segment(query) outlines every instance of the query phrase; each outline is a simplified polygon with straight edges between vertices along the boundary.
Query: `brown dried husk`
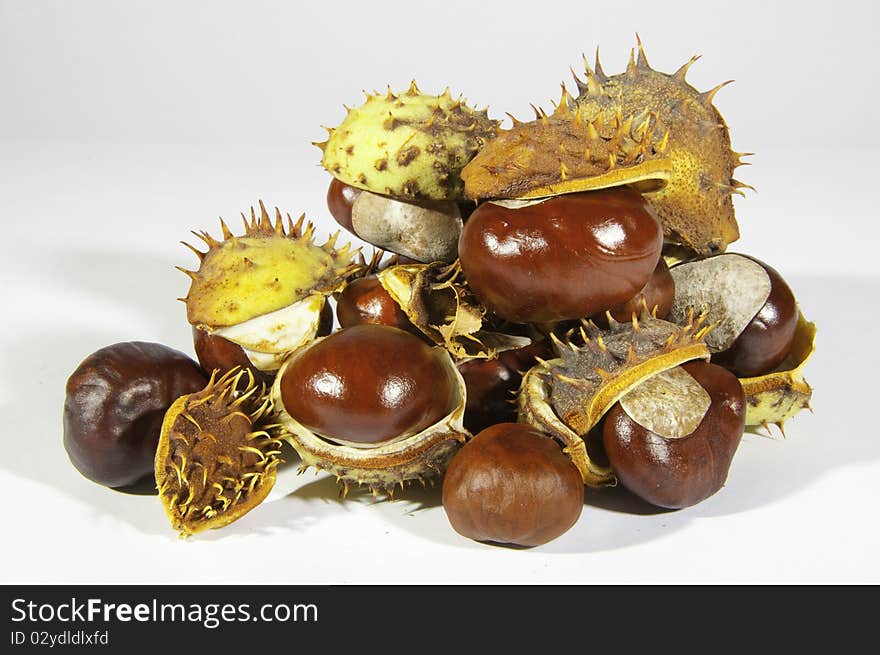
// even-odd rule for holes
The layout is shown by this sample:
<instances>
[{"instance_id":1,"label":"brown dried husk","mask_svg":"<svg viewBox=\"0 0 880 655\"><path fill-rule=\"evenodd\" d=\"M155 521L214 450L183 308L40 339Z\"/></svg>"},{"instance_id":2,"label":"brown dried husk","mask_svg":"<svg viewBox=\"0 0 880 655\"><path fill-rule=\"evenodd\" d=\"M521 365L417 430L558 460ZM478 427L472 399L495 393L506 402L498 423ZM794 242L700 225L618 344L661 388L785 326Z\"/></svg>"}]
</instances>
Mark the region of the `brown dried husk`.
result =
<instances>
[{"instance_id":1,"label":"brown dried husk","mask_svg":"<svg viewBox=\"0 0 880 655\"><path fill-rule=\"evenodd\" d=\"M692 58L671 75L650 68L640 41L637 60L633 52L624 74L605 76L597 57L594 70L585 62L586 82L575 77L580 95L570 104L566 92L553 116L540 115L533 123L515 122L513 128L488 143L462 172L468 196L476 198L507 197L527 198L630 184L645 193L663 223L666 238L704 255L720 252L740 236L731 196L751 187L733 178L733 170L742 164L742 154L731 150L728 128L712 102L716 92L728 82L701 93L685 81L687 71L697 58ZM592 159L593 152L600 152L606 160Z\"/></svg>"},{"instance_id":2,"label":"brown dried husk","mask_svg":"<svg viewBox=\"0 0 880 655\"><path fill-rule=\"evenodd\" d=\"M156 482L160 498L173 527L183 537L208 529L222 527L238 519L262 502L274 486L281 442L269 434L263 420L272 407L263 384L258 386L249 370L232 369L220 378L215 371L204 390L181 397L167 411L163 422L155 463Z\"/></svg>"},{"instance_id":3,"label":"brown dried husk","mask_svg":"<svg viewBox=\"0 0 880 655\"><path fill-rule=\"evenodd\" d=\"M740 379L746 397L746 425L767 427L771 424L775 424L783 431L785 422L804 409L811 409L812 389L803 376L803 370L815 350L816 324L807 320L800 312L792 348L784 361L772 372L759 376Z\"/></svg>"},{"instance_id":4,"label":"brown dried husk","mask_svg":"<svg viewBox=\"0 0 880 655\"><path fill-rule=\"evenodd\" d=\"M396 265L388 267L379 272L377 276L380 283L416 327L436 344L446 348L456 360L495 357L500 352L525 346L532 342L529 338L505 334L486 328L487 311L474 297L462 275L459 263L448 264L441 263Z\"/></svg>"},{"instance_id":5,"label":"brown dried husk","mask_svg":"<svg viewBox=\"0 0 880 655\"><path fill-rule=\"evenodd\" d=\"M518 396L519 421L531 424L560 441L587 484L593 488L616 484L613 470L590 459L585 440L589 432L614 403L645 380L656 374L695 359L708 359L709 353L703 339L710 328L704 325L704 317L692 317L687 325L681 327L644 313L630 323L619 323L608 315L609 327L604 331L588 320L581 329L568 335L564 341L553 338L558 357L548 361L542 361L524 376Z\"/></svg>"}]
</instances>

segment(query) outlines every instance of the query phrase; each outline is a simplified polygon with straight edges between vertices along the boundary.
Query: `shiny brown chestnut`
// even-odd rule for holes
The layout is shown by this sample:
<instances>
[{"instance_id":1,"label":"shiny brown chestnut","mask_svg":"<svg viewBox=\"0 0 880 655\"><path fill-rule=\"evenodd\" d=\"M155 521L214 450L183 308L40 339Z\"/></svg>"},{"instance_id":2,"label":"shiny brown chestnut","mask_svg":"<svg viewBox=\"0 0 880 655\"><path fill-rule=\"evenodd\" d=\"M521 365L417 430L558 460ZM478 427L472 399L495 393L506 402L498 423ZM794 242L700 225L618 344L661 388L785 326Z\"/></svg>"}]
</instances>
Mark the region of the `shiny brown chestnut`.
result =
<instances>
[{"instance_id":1,"label":"shiny brown chestnut","mask_svg":"<svg viewBox=\"0 0 880 655\"><path fill-rule=\"evenodd\" d=\"M447 469L442 486L442 503L452 527L463 536L479 541L531 547L543 544L563 534L577 522L582 510L584 495L583 481L577 469L554 440L531 426L517 423L505 423L492 426L476 435L454 456Z\"/></svg>"},{"instance_id":2,"label":"shiny brown chestnut","mask_svg":"<svg viewBox=\"0 0 880 655\"><path fill-rule=\"evenodd\" d=\"M646 286L631 299L608 310L612 317L619 322L627 322L632 320L633 315L639 316L645 306L650 313L656 311L656 318L665 318L671 309L675 293L675 284L664 258L661 256ZM604 313L597 316L600 321L604 322Z\"/></svg>"},{"instance_id":3,"label":"shiny brown chestnut","mask_svg":"<svg viewBox=\"0 0 880 655\"><path fill-rule=\"evenodd\" d=\"M154 460L164 413L181 396L201 390L207 384L207 377L193 360L181 352L157 343L123 342L100 349L83 360L67 381L63 417L64 445L72 464L86 477L107 487L124 487L154 473Z\"/></svg>"},{"instance_id":4,"label":"shiny brown chestnut","mask_svg":"<svg viewBox=\"0 0 880 655\"><path fill-rule=\"evenodd\" d=\"M327 194L327 203L329 211L336 221L350 233L355 234L352 224L352 209L354 202L362 190L343 183L334 177L329 186Z\"/></svg>"},{"instance_id":5,"label":"shiny brown chestnut","mask_svg":"<svg viewBox=\"0 0 880 655\"><path fill-rule=\"evenodd\" d=\"M418 329L411 323L407 316L381 284L375 275L370 275L353 281L342 291L337 299L336 313L340 326L344 328L364 324L374 324L391 326L418 334Z\"/></svg>"},{"instance_id":6,"label":"shiny brown chestnut","mask_svg":"<svg viewBox=\"0 0 880 655\"><path fill-rule=\"evenodd\" d=\"M605 416L603 431L603 442L607 456L620 482L628 489L648 502L661 507L675 509L691 506L716 493L725 483L732 460L744 430L745 414L744 394L738 379L726 369L703 361L693 361L680 366L708 395L708 407L694 429L683 427L692 408L685 405L697 402L692 388L671 394L667 388L658 399L642 399L641 409L652 409L655 418L662 405L672 421L661 429L645 427L645 418L635 420L625 408L627 396L613 406ZM682 375L679 369L673 369L668 375Z\"/></svg>"},{"instance_id":7,"label":"shiny brown chestnut","mask_svg":"<svg viewBox=\"0 0 880 655\"><path fill-rule=\"evenodd\" d=\"M763 266L770 279L770 293L765 303L735 341L732 346L725 351L712 356L712 361L732 371L739 377L752 377L767 373L782 363L790 350L794 341L798 320L799 311L793 292L778 271L754 257L745 256Z\"/></svg>"},{"instance_id":8,"label":"shiny brown chestnut","mask_svg":"<svg viewBox=\"0 0 880 655\"><path fill-rule=\"evenodd\" d=\"M522 374L536 364L538 357L548 359L553 357L552 350L546 341L540 341L521 348L504 351L493 359L473 359L458 364L458 368L464 378L467 392L464 425L471 433L477 433L494 424L516 421L517 409L514 400L514 394L519 387L522 379Z\"/></svg>"},{"instance_id":9,"label":"shiny brown chestnut","mask_svg":"<svg viewBox=\"0 0 880 655\"><path fill-rule=\"evenodd\" d=\"M481 204L467 220L459 242L459 254L462 269L475 295L490 310L509 321L523 323L549 322L590 316L631 299L647 284L659 260L663 241L662 226L646 199L633 189L623 187L598 191L563 195L513 208L492 202Z\"/></svg>"},{"instance_id":10,"label":"shiny brown chestnut","mask_svg":"<svg viewBox=\"0 0 880 655\"><path fill-rule=\"evenodd\" d=\"M429 346L412 334L389 326L366 324L342 329L306 348L287 366L280 383L281 398L286 412L303 426L331 440L364 445L371 445L417 433L437 422L451 411L457 399L456 383L443 361L444 351Z\"/></svg>"}]
</instances>

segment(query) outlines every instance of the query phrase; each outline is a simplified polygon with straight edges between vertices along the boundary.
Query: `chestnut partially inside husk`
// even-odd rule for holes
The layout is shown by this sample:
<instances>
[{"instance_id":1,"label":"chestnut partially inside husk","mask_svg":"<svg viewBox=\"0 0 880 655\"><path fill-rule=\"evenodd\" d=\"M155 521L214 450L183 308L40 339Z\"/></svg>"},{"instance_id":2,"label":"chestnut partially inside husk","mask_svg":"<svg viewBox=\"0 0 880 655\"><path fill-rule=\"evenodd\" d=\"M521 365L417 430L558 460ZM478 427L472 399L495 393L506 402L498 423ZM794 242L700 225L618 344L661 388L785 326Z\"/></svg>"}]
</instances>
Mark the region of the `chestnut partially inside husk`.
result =
<instances>
[{"instance_id":1,"label":"chestnut partially inside husk","mask_svg":"<svg viewBox=\"0 0 880 655\"><path fill-rule=\"evenodd\" d=\"M536 202L516 203L487 202L479 206L468 219L459 241L459 255L462 269L474 294L491 311L510 322L523 323L552 322L590 316L630 300L646 286L660 258L663 241L662 228L647 200L635 190L623 187L592 192L563 195Z\"/></svg>"},{"instance_id":2,"label":"chestnut partially inside husk","mask_svg":"<svg viewBox=\"0 0 880 655\"><path fill-rule=\"evenodd\" d=\"M694 361L653 377L631 391L610 409L604 420L603 441L608 458L619 481L628 489L648 502L661 507L675 509L691 506L716 493L724 484L745 427L745 404L743 390L737 378L724 368L703 361Z\"/></svg>"},{"instance_id":3,"label":"chestnut partially inside husk","mask_svg":"<svg viewBox=\"0 0 880 655\"><path fill-rule=\"evenodd\" d=\"M343 329L302 348L285 361L271 389L280 437L288 440L301 456L303 469L309 466L334 473L347 491L350 482L365 485L375 491L391 492L396 485L435 478L441 474L452 455L469 435L462 424L466 394L464 382L447 351L438 347L431 347L416 336L393 327L367 324Z\"/></svg>"},{"instance_id":4,"label":"chestnut partially inside husk","mask_svg":"<svg viewBox=\"0 0 880 655\"><path fill-rule=\"evenodd\" d=\"M769 372L784 360L794 341L799 312L795 298L790 288L776 270L755 258L735 253L727 253L705 259L682 263L672 267L670 273L675 281L676 295L668 318L678 323L690 311L704 311L715 327L707 337L707 342L713 354L712 361L728 368L739 377L752 377Z\"/></svg>"}]
</instances>

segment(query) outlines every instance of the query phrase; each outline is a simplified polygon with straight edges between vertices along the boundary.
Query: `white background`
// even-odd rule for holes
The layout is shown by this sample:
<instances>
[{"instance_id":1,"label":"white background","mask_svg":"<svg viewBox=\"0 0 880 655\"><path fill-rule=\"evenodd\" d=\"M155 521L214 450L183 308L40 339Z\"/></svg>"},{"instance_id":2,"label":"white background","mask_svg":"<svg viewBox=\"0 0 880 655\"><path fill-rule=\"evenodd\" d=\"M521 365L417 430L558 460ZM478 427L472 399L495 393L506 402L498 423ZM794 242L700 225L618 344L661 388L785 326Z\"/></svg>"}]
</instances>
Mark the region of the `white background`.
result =
<instances>
[{"instance_id":1,"label":"white background","mask_svg":"<svg viewBox=\"0 0 880 655\"><path fill-rule=\"evenodd\" d=\"M0 582L450 583L735 582L879 582L880 437L877 428L878 314L877 111L878 13L873 3L676 2L548 3L407 2L223 3L0 0L0 276L2 293L0 407L2 417ZM65 380L86 354L119 340L153 340L192 352L183 305L174 299L186 293L187 280L172 267L194 265L192 254L178 244L193 229L216 230L218 216L234 218L259 198L293 213L305 212L325 233L336 228L323 203L329 176L318 166L322 124L336 125L364 89L405 88L413 77L427 93L448 86L495 116L528 117L530 102L547 106L580 58L600 45L606 73L621 72L639 31L653 67L671 72L696 52L703 55L688 77L701 90L735 78L715 99L731 130L734 149L758 153L738 175L759 190L736 202L743 238L731 249L752 253L778 268L791 283L807 316L819 323L819 349L806 374L815 387L814 414L802 414L788 424L788 438L745 435L724 490L696 507L677 512L653 512L614 491L590 493L579 524L543 548L516 551L478 544L456 535L447 524L436 489L384 504L358 494L337 502L335 481L285 468L269 501L229 528L181 542L171 531L156 497L121 494L89 483L72 468L61 445L61 414Z\"/></svg>"}]
</instances>

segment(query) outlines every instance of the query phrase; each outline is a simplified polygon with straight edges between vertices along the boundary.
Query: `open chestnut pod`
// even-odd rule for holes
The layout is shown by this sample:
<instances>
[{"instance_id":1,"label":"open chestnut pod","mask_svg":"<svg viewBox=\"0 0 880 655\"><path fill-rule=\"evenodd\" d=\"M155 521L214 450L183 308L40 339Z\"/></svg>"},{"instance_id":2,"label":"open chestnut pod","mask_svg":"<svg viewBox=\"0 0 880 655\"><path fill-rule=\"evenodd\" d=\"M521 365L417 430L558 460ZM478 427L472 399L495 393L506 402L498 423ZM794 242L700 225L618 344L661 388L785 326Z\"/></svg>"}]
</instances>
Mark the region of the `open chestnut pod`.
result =
<instances>
[{"instance_id":1,"label":"open chestnut pod","mask_svg":"<svg viewBox=\"0 0 880 655\"><path fill-rule=\"evenodd\" d=\"M691 506L716 493L724 484L745 427L745 402L742 388L736 376L721 366L695 360L652 376L625 394L605 415L603 427L604 449L618 479L626 488L650 503L665 508L676 509Z\"/></svg>"},{"instance_id":2,"label":"open chestnut pod","mask_svg":"<svg viewBox=\"0 0 880 655\"><path fill-rule=\"evenodd\" d=\"M662 228L653 210L642 195L628 186L598 191L558 196L540 201L507 203L500 201L484 202L473 212L463 230L459 244L460 265L473 293L486 308L506 320L517 323L542 323L587 317L629 301L645 287L654 272L660 257L663 240Z\"/></svg>"},{"instance_id":3,"label":"open chestnut pod","mask_svg":"<svg viewBox=\"0 0 880 655\"><path fill-rule=\"evenodd\" d=\"M746 425L767 427L774 423L784 434L784 424L802 410L811 408L812 389L803 374L806 365L815 350L816 324L809 321L800 312L792 345L784 361L772 371L755 377L740 378L746 400Z\"/></svg>"},{"instance_id":4,"label":"open chestnut pod","mask_svg":"<svg viewBox=\"0 0 880 655\"><path fill-rule=\"evenodd\" d=\"M458 452L450 463L443 480L442 497L444 509L451 524L458 533L477 541L532 547L546 543L563 534L577 522L583 507L583 483L578 470L564 454L559 444L533 427L519 423L500 423L481 431Z\"/></svg>"},{"instance_id":5,"label":"open chestnut pod","mask_svg":"<svg viewBox=\"0 0 880 655\"><path fill-rule=\"evenodd\" d=\"M273 384L272 394L279 437L287 439L302 458L302 470L310 466L333 473L343 485L343 496L351 483L368 486L376 495L380 490L392 495L396 484L402 488L408 481L424 481L438 477L457 448L471 435L462 427L467 389L447 350L430 346L414 335L392 327L377 325L361 325L339 330L296 351L284 362Z\"/></svg>"},{"instance_id":6,"label":"open chestnut pod","mask_svg":"<svg viewBox=\"0 0 880 655\"><path fill-rule=\"evenodd\" d=\"M220 242L204 231L193 233L209 247L205 253L185 243L199 258L200 265L197 271L180 269L191 278L191 286L186 297L187 317L194 330L197 355L206 370L227 371L239 365L271 374L278 369L286 355L332 327L332 313L326 302L329 296L344 287L348 276L358 268L349 244L336 248L337 233L321 246L314 243L314 227L301 216L295 224L288 214L286 226L280 211L276 209L274 225L261 200L259 218L252 207L250 221L242 214L244 235L235 236L221 219L223 238Z\"/></svg>"},{"instance_id":7,"label":"open chestnut pod","mask_svg":"<svg viewBox=\"0 0 880 655\"><path fill-rule=\"evenodd\" d=\"M519 421L530 424L559 441L581 474L585 484L594 487L612 485L616 482L613 469L591 458L585 443L590 431L615 402L650 377L695 359L708 359L709 352L704 340L709 328L705 323L705 317L692 315L683 327L643 313L624 324L610 318L608 328L603 330L590 321L585 321L580 329L570 332L563 341L551 334L557 357L540 363L527 372L523 378L518 397Z\"/></svg>"},{"instance_id":8,"label":"open chestnut pod","mask_svg":"<svg viewBox=\"0 0 880 655\"><path fill-rule=\"evenodd\" d=\"M507 334L495 329L486 310L474 296L457 263L449 265L437 262L430 264L403 264L387 267L377 273L377 280L413 325L432 342L447 349L454 359L460 361L475 358L494 358L498 352L524 347L532 341L526 336Z\"/></svg>"},{"instance_id":9,"label":"open chestnut pod","mask_svg":"<svg viewBox=\"0 0 880 655\"><path fill-rule=\"evenodd\" d=\"M261 503L274 486L281 442L266 432L264 418L269 415L271 405L263 384L257 384L249 369L233 369L221 376L215 371L204 389L182 396L173 403L165 415L155 459L155 476L160 498L173 528L183 537L211 528L220 528L238 519Z\"/></svg>"}]
</instances>

